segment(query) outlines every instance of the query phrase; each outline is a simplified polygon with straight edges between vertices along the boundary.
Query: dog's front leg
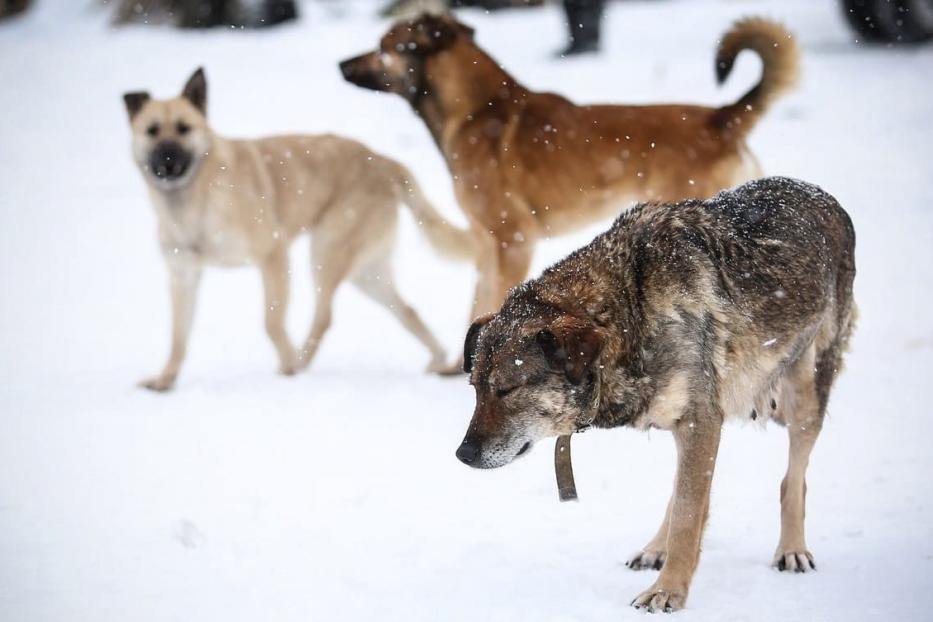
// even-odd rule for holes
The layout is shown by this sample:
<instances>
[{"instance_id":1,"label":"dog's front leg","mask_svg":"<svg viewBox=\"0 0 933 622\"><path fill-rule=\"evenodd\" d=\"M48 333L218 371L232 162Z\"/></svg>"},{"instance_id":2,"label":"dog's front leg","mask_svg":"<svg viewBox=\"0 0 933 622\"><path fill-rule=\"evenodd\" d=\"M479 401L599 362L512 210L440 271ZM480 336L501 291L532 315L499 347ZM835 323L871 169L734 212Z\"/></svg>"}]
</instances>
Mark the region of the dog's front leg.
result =
<instances>
[{"instance_id":1,"label":"dog's front leg","mask_svg":"<svg viewBox=\"0 0 933 622\"><path fill-rule=\"evenodd\" d=\"M275 250L267 257L260 262L265 298L265 327L268 335L277 351L280 362L279 372L288 375L294 374L298 367L297 355L285 328L285 322L289 293L290 279L287 249L284 245Z\"/></svg>"},{"instance_id":2,"label":"dog's front leg","mask_svg":"<svg viewBox=\"0 0 933 622\"><path fill-rule=\"evenodd\" d=\"M154 391L169 391L173 386L186 353L186 348L194 313L197 291L201 274L201 267L198 261L192 258L174 258L169 261L170 289L172 308L172 334L170 355L162 371L158 376L142 381L139 385Z\"/></svg>"},{"instance_id":3,"label":"dog's front leg","mask_svg":"<svg viewBox=\"0 0 933 622\"><path fill-rule=\"evenodd\" d=\"M654 585L635 599L632 604L637 608L669 612L683 608L699 557L702 534L708 513L710 488L720 439L722 418L717 409L710 407L690 410L675 426L674 435L678 453L678 465L667 540L667 558Z\"/></svg>"}]
</instances>

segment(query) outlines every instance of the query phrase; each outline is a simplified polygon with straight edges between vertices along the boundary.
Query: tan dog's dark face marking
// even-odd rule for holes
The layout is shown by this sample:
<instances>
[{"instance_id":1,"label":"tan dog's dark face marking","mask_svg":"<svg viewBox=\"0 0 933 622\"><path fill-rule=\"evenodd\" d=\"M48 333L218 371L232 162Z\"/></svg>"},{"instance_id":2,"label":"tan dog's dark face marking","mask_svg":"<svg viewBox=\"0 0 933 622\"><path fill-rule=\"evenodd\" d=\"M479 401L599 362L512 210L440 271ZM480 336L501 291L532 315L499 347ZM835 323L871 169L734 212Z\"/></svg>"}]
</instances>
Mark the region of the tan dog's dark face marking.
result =
<instances>
[{"instance_id":1,"label":"tan dog's dark face marking","mask_svg":"<svg viewBox=\"0 0 933 622\"><path fill-rule=\"evenodd\" d=\"M203 70L198 68L188 81L179 97L165 100L153 100L147 92L126 93L124 98L133 134L133 154L136 162L146 174L147 178L161 190L173 190L186 185L193 177L201 160L208 152L211 146L211 136L206 117L206 81Z\"/></svg>"},{"instance_id":2,"label":"tan dog's dark face marking","mask_svg":"<svg viewBox=\"0 0 933 622\"><path fill-rule=\"evenodd\" d=\"M511 322L502 318L515 317L514 310L503 310L502 315L480 317L471 327L465 341L464 364L476 392L476 408L466 436L457 451L457 457L467 465L478 468L493 468L505 465L524 453L539 439L571 433L586 423L596 405L598 377L593 365L601 349L601 337L592 326L568 315L556 314L553 309L546 309L549 321L533 318Z\"/></svg>"},{"instance_id":3,"label":"tan dog's dark face marking","mask_svg":"<svg viewBox=\"0 0 933 622\"><path fill-rule=\"evenodd\" d=\"M424 60L428 57L448 48L460 37L473 38L473 29L447 16L425 15L415 20L401 22L392 27L381 39L379 49L341 62L340 67L345 79L358 86L372 90L396 93L412 103L420 97L425 89Z\"/></svg>"}]
</instances>

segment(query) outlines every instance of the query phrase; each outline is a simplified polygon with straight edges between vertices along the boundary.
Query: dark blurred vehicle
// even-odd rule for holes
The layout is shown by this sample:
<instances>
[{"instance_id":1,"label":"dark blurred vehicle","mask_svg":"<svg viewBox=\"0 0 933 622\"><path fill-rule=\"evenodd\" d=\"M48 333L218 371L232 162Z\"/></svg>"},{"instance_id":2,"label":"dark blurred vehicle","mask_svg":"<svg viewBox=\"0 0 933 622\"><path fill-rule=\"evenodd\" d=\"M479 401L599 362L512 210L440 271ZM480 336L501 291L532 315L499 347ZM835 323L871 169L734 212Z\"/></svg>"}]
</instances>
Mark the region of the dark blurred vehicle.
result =
<instances>
[{"instance_id":1,"label":"dark blurred vehicle","mask_svg":"<svg viewBox=\"0 0 933 622\"><path fill-rule=\"evenodd\" d=\"M243 28L257 28L270 26L295 19L298 14L295 0L120 0L114 19L115 23L173 23L180 28L208 28L220 26Z\"/></svg>"},{"instance_id":2,"label":"dark blurred vehicle","mask_svg":"<svg viewBox=\"0 0 933 622\"><path fill-rule=\"evenodd\" d=\"M868 42L903 44L921 43L933 39L933 0L842 0L843 11L851 26Z\"/></svg>"},{"instance_id":3,"label":"dark blurred vehicle","mask_svg":"<svg viewBox=\"0 0 933 622\"><path fill-rule=\"evenodd\" d=\"M30 0L0 0L0 20L23 12L29 7Z\"/></svg>"}]
</instances>

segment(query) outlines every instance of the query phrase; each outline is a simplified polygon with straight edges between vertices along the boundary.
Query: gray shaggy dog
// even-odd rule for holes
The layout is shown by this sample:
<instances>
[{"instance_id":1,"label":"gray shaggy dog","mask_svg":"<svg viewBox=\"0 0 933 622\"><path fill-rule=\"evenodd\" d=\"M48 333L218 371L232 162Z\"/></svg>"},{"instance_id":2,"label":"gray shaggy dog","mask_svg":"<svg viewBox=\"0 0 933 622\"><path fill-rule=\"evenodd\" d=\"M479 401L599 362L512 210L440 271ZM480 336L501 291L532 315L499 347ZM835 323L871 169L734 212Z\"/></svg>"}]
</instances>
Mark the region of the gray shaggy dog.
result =
<instances>
[{"instance_id":1,"label":"gray shaggy dog","mask_svg":"<svg viewBox=\"0 0 933 622\"><path fill-rule=\"evenodd\" d=\"M535 279L513 289L499 312L478 319L470 328L465 343L465 368L476 391L476 409L457 457L472 467L489 468L506 465L544 437L570 434L586 427L659 428L673 432L679 456L673 494L658 534L628 562L632 569L661 568L657 582L632 602L637 607L669 611L683 608L698 559L722 424L726 418L772 419L787 426L790 438L789 466L781 487L781 535L773 563L778 569L802 572L816 568L804 537L805 474L810 453L821 429L832 384L838 373L857 312L852 297L855 237L851 219L831 195L805 182L776 177L754 181L704 201L642 205L619 217L609 230Z\"/></svg>"}]
</instances>

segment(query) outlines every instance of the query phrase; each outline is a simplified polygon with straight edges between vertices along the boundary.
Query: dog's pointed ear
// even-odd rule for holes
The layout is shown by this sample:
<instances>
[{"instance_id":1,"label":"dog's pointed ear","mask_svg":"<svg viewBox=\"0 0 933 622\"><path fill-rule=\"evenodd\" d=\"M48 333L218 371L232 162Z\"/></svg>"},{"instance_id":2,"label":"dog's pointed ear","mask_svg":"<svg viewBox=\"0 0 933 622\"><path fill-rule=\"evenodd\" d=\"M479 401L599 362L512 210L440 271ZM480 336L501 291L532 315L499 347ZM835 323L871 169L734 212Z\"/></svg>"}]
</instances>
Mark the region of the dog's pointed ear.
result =
<instances>
[{"instance_id":1,"label":"dog's pointed ear","mask_svg":"<svg viewBox=\"0 0 933 622\"><path fill-rule=\"evenodd\" d=\"M467 332L464 343L463 362L463 371L468 374L472 372L474 359L480 331L495 315L490 313L476 319L471 325Z\"/></svg>"},{"instance_id":2,"label":"dog's pointed ear","mask_svg":"<svg viewBox=\"0 0 933 622\"><path fill-rule=\"evenodd\" d=\"M201 113L206 115L207 95L207 85L205 73L203 67L199 67L191 76L186 83L182 91L182 96L190 101Z\"/></svg>"},{"instance_id":3,"label":"dog's pointed ear","mask_svg":"<svg viewBox=\"0 0 933 622\"><path fill-rule=\"evenodd\" d=\"M570 316L561 316L547 327L539 331L535 337L552 369L563 371L572 384L577 385L583 381L598 358L603 346L603 339L595 326Z\"/></svg>"},{"instance_id":4,"label":"dog's pointed ear","mask_svg":"<svg viewBox=\"0 0 933 622\"><path fill-rule=\"evenodd\" d=\"M454 17L447 15L446 18L459 33L472 41L475 37L475 29L472 27L459 21Z\"/></svg>"},{"instance_id":5,"label":"dog's pointed ear","mask_svg":"<svg viewBox=\"0 0 933 622\"><path fill-rule=\"evenodd\" d=\"M130 119L131 120L137 115L142 108L151 98L149 92L128 92L123 95L123 99Z\"/></svg>"},{"instance_id":6,"label":"dog's pointed ear","mask_svg":"<svg viewBox=\"0 0 933 622\"><path fill-rule=\"evenodd\" d=\"M464 37L472 41L474 32L472 28L447 15L439 16L426 13L410 22L408 27L411 34L409 41L410 50L415 54L422 57L426 57L445 49L457 41L458 37Z\"/></svg>"}]
</instances>

